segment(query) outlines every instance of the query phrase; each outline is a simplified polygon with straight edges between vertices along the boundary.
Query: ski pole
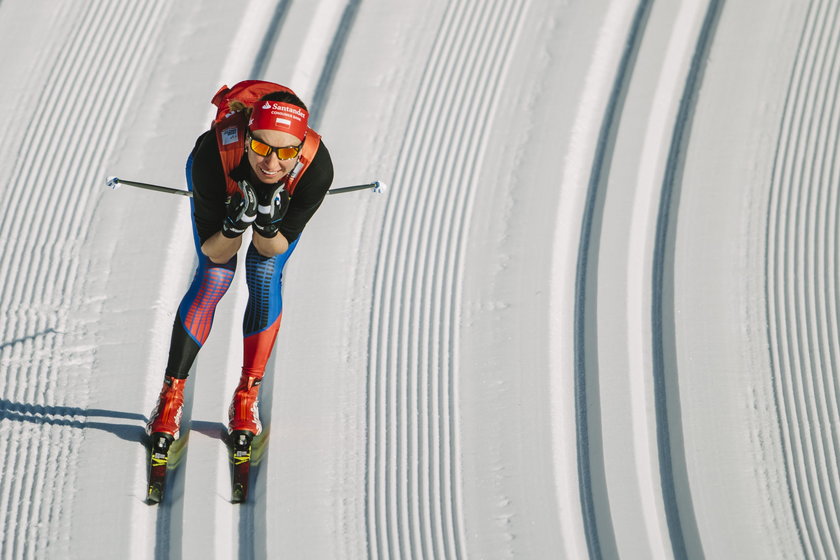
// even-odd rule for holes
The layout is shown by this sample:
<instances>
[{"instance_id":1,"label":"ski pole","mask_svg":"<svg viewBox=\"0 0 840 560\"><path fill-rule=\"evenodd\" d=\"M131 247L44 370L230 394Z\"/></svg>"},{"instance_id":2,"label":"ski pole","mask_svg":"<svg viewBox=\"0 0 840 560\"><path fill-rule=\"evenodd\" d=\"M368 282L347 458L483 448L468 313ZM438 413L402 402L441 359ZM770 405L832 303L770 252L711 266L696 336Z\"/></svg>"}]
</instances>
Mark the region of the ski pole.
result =
<instances>
[{"instance_id":1,"label":"ski pole","mask_svg":"<svg viewBox=\"0 0 840 560\"><path fill-rule=\"evenodd\" d=\"M161 192L181 195L189 197L194 196L191 191L153 184L121 179L117 177L108 177L106 185L115 190L121 186L124 185ZM387 185L379 180L372 183L342 187L333 188L328 190L326 194L337 194L354 191L370 189L377 193L382 193L386 191Z\"/></svg>"},{"instance_id":2,"label":"ski pole","mask_svg":"<svg viewBox=\"0 0 840 560\"><path fill-rule=\"evenodd\" d=\"M192 197L193 193L189 191L175 188L151 184L120 179L116 177L109 177L106 183L107 186L114 190L124 185L173 194L178 194L189 197Z\"/></svg>"},{"instance_id":3,"label":"ski pole","mask_svg":"<svg viewBox=\"0 0 840 560\"><path fill-rule=\"evenodd\" d=\"M354 191L371 189L374 193L384 193L387 189L387 184L377 180L372 183L350 186L333 188L328 190L326 194L337 194Z\"/></svg>"}]
</instances>

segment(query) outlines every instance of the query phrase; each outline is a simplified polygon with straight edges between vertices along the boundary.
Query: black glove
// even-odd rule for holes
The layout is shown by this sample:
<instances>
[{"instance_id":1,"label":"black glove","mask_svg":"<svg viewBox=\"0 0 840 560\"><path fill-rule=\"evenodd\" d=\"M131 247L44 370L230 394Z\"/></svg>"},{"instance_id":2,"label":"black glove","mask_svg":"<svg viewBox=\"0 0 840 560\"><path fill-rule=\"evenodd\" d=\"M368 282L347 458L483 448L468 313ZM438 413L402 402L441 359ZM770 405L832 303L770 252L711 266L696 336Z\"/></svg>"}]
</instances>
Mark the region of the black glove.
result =
<instances>
[{"instance_id":1,"label":"black glove","mask_svg":"<svg viewBox=\"0 0 840 560\"><path fill-rule=\"evenodd\" d=\"M265 238L272 238L276 236L278 232L278 225L282 220L288 208L290 198L288 193L285 189L285 182L280 182L268 190L257 193L258 205L258 212L253 225L255 231Z\"/></svg>"},{"instance_id":2,"label":"black glove","mask_svg":"<svg viewBox=\"0 0 840 560\"><path fill-rule=\"evenodd\" d=\"M234 238L242 235L247 228L253 223L256 218L257 212L257 197L253 187L246 181L238 181L240 192L230 197L226 204L227 214L221 230L224 236L230 238Z\"/></svg>"}]
</instances>

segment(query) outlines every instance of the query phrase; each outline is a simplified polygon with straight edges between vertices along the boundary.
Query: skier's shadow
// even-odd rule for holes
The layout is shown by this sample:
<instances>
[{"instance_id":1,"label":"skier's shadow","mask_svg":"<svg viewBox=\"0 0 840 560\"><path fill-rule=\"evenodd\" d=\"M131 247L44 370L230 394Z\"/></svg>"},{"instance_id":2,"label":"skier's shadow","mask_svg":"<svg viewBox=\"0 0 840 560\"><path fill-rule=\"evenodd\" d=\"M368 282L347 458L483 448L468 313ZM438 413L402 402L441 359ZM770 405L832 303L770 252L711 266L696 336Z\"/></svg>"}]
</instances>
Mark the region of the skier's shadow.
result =
<instances>
[{"instance_id":1,"label":"skier's shadow","mask_svg":"<svg viewBox=\"0 0 840 560\"><path fill-rule=\"evenodd\" d=\"M123 440L134 442L142 442L147 438L144 427L149 418L141 414L99 409L85 409L77 407L55 406L48 406L14 402L0 398L0 420L6 420L44 425L66 426L81 429L97 429L113 434ZM206 421L192 421L189 430L199 432L211 438L222 439L226 428L223 423ZM140 421L140 425L133 423L118 423L93 420L93 418L109 418L134 421Z\"/></svg>"},{"instance_id":2,"label":"skier's shadow","mask_svg":"<svg viewBox=\"0 0 840 560\"><path fill-rule=\"evenodd\" d=\"M198 421L194 420L189 423L189 430L192 432L198 432L211 438L223 440L227 432L227 428L223 423L219 422L204 421L200 420Z\"/></svg>"},{"instance_id":3,"label":"skier's shadow","mask_svg":"<svg viewBox=\"0 0 840 560\"><path fill-rule=\"evenodd\" d=\"M147 422L146 417L140 414L100 409L85 409L76 407L58 406L48 406L14 402L4 399L0 399L0 420L6 420L43 425L65 426L82 429L86 428L101 430L111 433L124 440L134 442L141 441L145 435L144 428L133 423L128 424L91 420L95 418L108 418Z\"/></svg>"}]
</instances>

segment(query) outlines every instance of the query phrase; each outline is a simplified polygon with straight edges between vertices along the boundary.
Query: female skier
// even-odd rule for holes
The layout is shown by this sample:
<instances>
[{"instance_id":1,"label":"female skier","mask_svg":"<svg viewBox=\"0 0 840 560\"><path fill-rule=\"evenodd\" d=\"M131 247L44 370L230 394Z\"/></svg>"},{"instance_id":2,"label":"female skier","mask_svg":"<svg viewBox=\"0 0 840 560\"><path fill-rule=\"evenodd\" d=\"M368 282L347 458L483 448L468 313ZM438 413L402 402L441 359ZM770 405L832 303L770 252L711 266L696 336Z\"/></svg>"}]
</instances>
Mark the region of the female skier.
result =
<instances>
[{"instance_id":1,"label":"female skier","mask_svg":"<svg viewBox=\"0 0 840 560\"><path fill-rule=\"evenodd\" d=\"M212 128L198 138L185 166L188 186L192 194L192 222L198 262L195 278L180 304L174 323L162 390L146 428L153 441L162 435L171 441L179 437L184 387L192 364L210 331L216 306L231 284L243 235L250 227L253 234L246 255L246 277L249 295L243 323L244 355L241 377L229 408L228 434L247 432L252 436L262 432L258 411L258 391L279 327L282 312L281 285L283 267L297 245L302 230L319 207L334 177L330 155L317 133L308 127L308 108L289 88L267 82L248 81L220 89L212 101L220 108Z\"/></svg>"}]
</instances>

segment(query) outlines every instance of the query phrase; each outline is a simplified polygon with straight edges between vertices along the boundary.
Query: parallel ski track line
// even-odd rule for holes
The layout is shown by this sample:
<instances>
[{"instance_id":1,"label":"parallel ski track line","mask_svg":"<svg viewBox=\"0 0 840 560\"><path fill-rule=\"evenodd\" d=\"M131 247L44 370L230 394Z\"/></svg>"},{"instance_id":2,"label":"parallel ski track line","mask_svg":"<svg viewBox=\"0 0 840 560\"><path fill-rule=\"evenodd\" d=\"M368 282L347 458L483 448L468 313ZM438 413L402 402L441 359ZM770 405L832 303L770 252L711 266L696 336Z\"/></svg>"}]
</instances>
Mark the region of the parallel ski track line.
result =
<instances>
[{"instance_id":1,"label":"parallel ski track line","mask_svg":"<svg viewBox=\"0 0 840 560\"><path fill-rule=\"evenodd\" d=\"M606 494L606 488L595 488L591 477L590 422L588 402L592 397L587 378L597 374L597 364L588 362L586 358L589 344L597 341L586 340L587 324L596 320L595 294L587 294L590 272L590 258L596 257L597 243L592 244L595 237L595 216L602 201L624 99L632 76L633 68L650 12L653 0L641 0L636 9L617 71L599 134L583 212L578 258L576 266L574 326L575 369L574 380L577 460L580 489L580 502L585 536L590 559L597 560L603 557L601 540L610 539L609 550L615 550L615 538L607 512L598 512L595 506L595 492Z\"/></svg>"},{"instance_id":2,"label":"parallel ski track line","mask_svg":"<svg viewBox=\"0 0 840 560\"><path fill-rule=\"evenodd\" d=\"M264 74L267 65L283 25L290 6L290 0L279 0L276 7L271 21L263 39L249 74L249 79L265 79Z\"/></svg>"},{"instance_id":3,"label":"parallel ski track line","mask_svg":"<svg viewBox=\"0 0 840 560\"><path fill-rule=\"evenodd\" d=\"M708 55L723 5L723 0L711 0L706 11L680 101L664 175L657 221L653 259L651 320L653 348L652 352L658 449L665 513L674 557L679 560L690 557L687 541L692 543L690 555L702 557L702 547L690 497L679 499L677 487L684 487L684 494L689 493L688 476L677 467L686 461L675 461L677 454L684 455L684 449L677 447L671 437L672 432L681 432L681 423L672 424L668 415L679 418L678 396L671 402L668 397L668 385L678 385L678 374L675 353L665 348L676 348L674 307L672 299L665 301L668 295L673 298L673 249L680 189L685 153L689 139L694 113Z\"/></svg>"},{"instance_id":4,"label":"parallel ski track line","mask_svg":"<svg viewBox=\"0 0 840 560\"><path fill-rule=\"evenodd\" d=\"M241 560L268 557L266 526L267 505L265 501L269 464L268 466L268 448L258 464L253 464L251 468L251 486L247 502L238 506L234 515L232 542L236 543L235 556ZM184 506L183 480L186 464L182 464L174 473L178 479L167 482L170 499L161 504L155 528L156 541L155 558L179 558L183 553L180 529ZM333 78L338 69L341 54L351 31L360 0L349 0L342 19L331 41L331 46L320 75L312 103L313 111L311 120L315 123L323 112ZM251 67L250 79L272 79L264 74L270 64L274 48L285 23L290 5L289 0L279 0ZM266 378L260 393L260 409L265 429L270 430L272 406L273 374ZM277 368L274 352L266 366L266 372L275 372ZM230 495L230 484L226 483L219 491L220 495ZM191 398L185 405L185 417L184 422L188 423L186 408L191 403ZM190 377L194 379L202 376L191 370ZM242 333L234 333L238 340Z\"/></svg>"},{"instance_id":5,"label":"parallel ski track line","mask_svg":"<svg viewBox=\"0 0 840 560\"><path fill-rule=\"evenodd\" d=\"M321 118L328 100L329 93L345 47L357 15L362 0L348 0L337 29L330 44L322 71L319 77L311 103L313 110L311 116L312 128L319 129Z\"/></svg>"},{"instance_id":6,"label":"parallel ski track line","mask_svg":"<svg viewBox=\"0 0 840 560\"><path fill-rule=\"evenodd\" d=\"M769 344L780 437L785 460L785 476L803 555L810 558L831 558L840 556L840 524L836 507L840 500L840 475L837 464L840 418L838 407L840 392L837 371L840 352L838 317L838 189L840 170L837 159L840 114L837 83L840 78L840 9L835 1L814 1L809 6L782 116L769 199L766 238L766 297Z\"/></svg>"},{"instance_id":7,"label":"parallel ski track line","mask_svg":"<svg viewBox=\"0 0 840 560\"><path fill-rule=\"evenodd\" d=\"M395 188L388 201L374 279L368 375L368 445L366 495L366 518L369 558L462 558L466 556L460 485L460 451L458 427L458 336L463 268L476 176L487 143L487 132L499 99L498 89L511 62L512 46L520 32L527 0L504 0L489 4L475 0L449 3L426 67L398 159L393 181ZM445 146L434 159L435 167L428 167L430 146Z\"/></svg>"},{"instance_id":8,"label":"parallel ski track line","mask_svg":"<svg viewBox=\"0 0 840 560\"><path fill-rule=\"evenodd\" d=\"M56 423L36 413L40 406L85 410L88 379L94 363L95 302L85 301L87 266L80 249L90 233L90 211L101 192L102 163L109 156L111 141L102 132L116 127L123 121L137 69L145 60L146 46L153 40L166 3L141 6L100 1L77 6L61 5L63 13L53 42L40 46L52 54L43 58L52 68L47 81L26 89L34 94L34 101L22 100L32 119L20 134L22 148L10 174L0 229L0 239L8 240L0 258L0 340L15 342L0 349L0 391L4 399L32 408L32 419L23 423L4 413L0 417L0 451L4 460L0 496L3 558L62 557L62 546L71 541L72 499L77 474L75 470L85 418L83 414ZM31 78L33 85L46 75L35 71ZM84 310L82 319L73 315Z\"/></svg>"},{"instance_id":9,"label":"parallel ski track line","mask_svg":"<svg viewBox=\"0 0 840 560\"><path fill-rule=\"evenodd\" d=\"M183 557L183 538L182 531L184 515L184 498L185 482L188 454L188 440L190 433L195 383L188 383L184 392L184 403L181 422L181 440L187 437L187 441L179 441L179 445L185 445L180 451L176 468L169 470L167 474L163 501L157 507L154 532L154 560L167 560ZM191 379L195 380L196 368L192 367L189 373Z\"/></svg>"},{"instance_id":10,"label":"parallel ski track line","mask_svg":"<svg viewBox=\"0 0 840 560\"><path fill-rule=\"evenodd\" d=\"M250 560L261 557L267 557L267 544L266 521L267 510L266 499L267 458L268 450L266 446L266 456L262 457L260 463L251 466L249 495L246 503L238 505L235 517L236 536L234 540L238 543L237 556L239 560ZM287 0L279 0L270 24L263 37L260 48L255 58L248 79L272 80L265 73L273 54L274 48L282 31L291 2ZM266 373L269 373L260 390L260 408L261 418L265 430L270 430L273 401L273 388L276 369L276 349L266 365ZM229 483L220 490L221 495L230 494L233 489ZM244 258L239 265L244 267ZM241 334L233 334L237 339Z\"/></svg>"},{"instance_id":11,"label":"parallel ski track line","mask_svg":"<svg viewBox=\"0 0 840 560\"><path fill-rule=\"evenodd\" d=\"M239 560L250 560L256 558L267 557L267 543L266 524L267 506L265 502L268 471L267 457L268 447L259 463L251 466L251 486L248 501L238 506L236 526L238 535L235 540L239 543L237 551ZM361 0L348 0L344 13L333 37L310 104L312 108L311 125L316 128L328 100L330 86L339 67L340 57L351 31ZM290 3L288 0L280 0L253 64L250 79L272 79L264 75L271 59L273 49L282 30ZM265 430L270 429L272 407L273 381L276 373L272 373L265 381L260 393L260 409ZM270 358L266 368L266 372L276 372L276 351ZM222 494L231 491L229 487L221 490Z\"/></svg>"}]
</instances>

